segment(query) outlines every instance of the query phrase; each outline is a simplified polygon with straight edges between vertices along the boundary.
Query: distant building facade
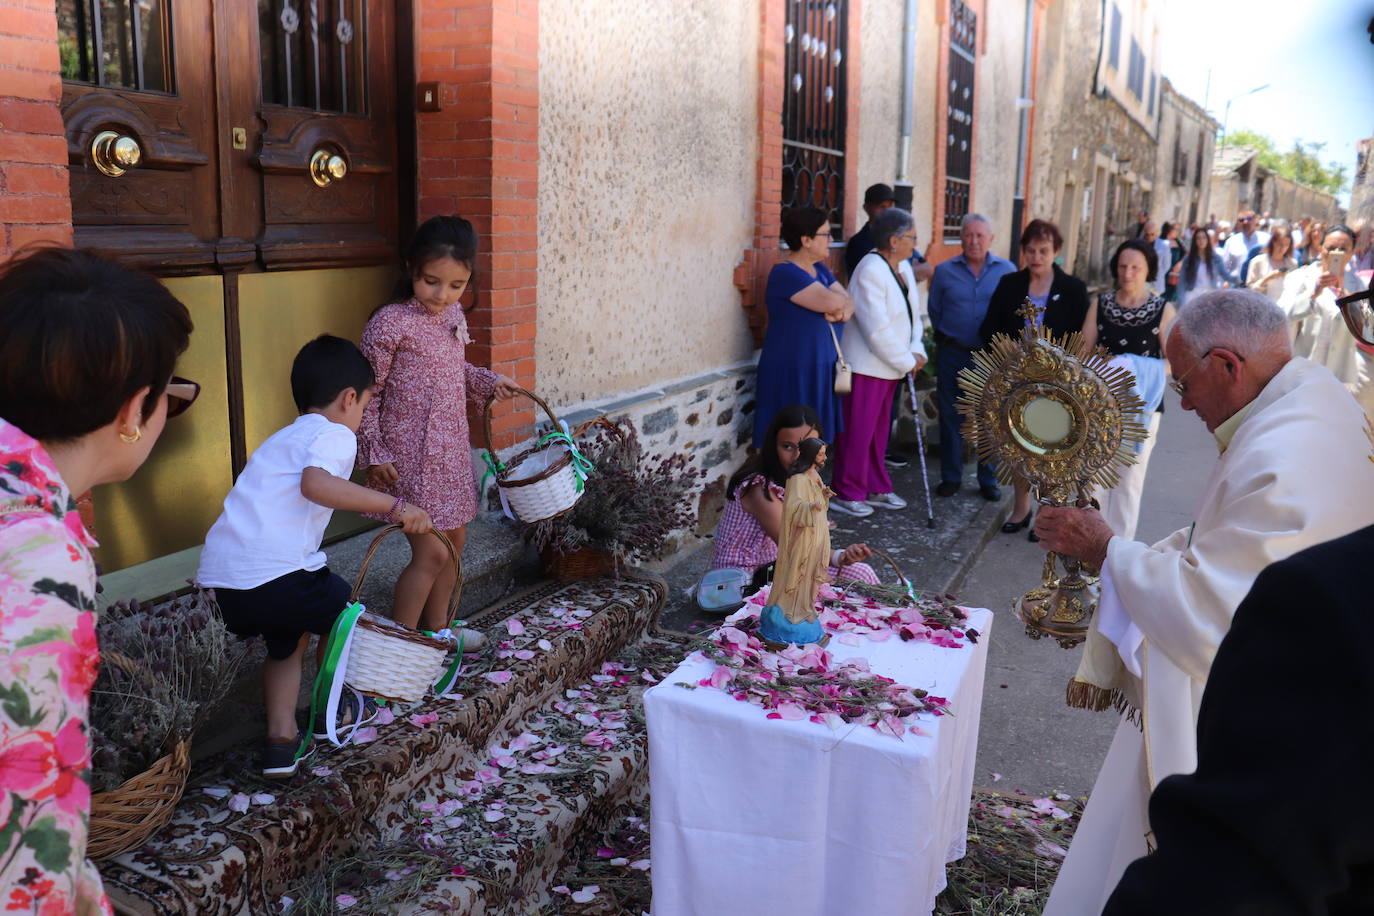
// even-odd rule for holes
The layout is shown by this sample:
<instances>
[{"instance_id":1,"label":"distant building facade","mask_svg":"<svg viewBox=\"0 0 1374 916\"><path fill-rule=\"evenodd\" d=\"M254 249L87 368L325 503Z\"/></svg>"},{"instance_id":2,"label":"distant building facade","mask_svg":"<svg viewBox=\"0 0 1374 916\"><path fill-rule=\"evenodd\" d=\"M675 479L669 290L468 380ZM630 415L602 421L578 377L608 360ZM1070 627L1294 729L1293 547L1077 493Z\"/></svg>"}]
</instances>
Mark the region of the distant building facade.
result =
<instances>
[{"instance_id":1,"label":"distant building facade","mask_svg":"<svg viewBox=\"0 0 1374 916\"><path fill-rule=\"evenodd\" d=\"M1158 149L1151 214L1160 221L1182 222L1187 227L1207 220L1211 192L1211 178L1218 123L1197 103L1178 92L1165 77L1159 98Z\"/></svg>"},{"instance_id":2,"label":"distant building facade","mask_svg":"<svg viewBox=\"0 0 1374 916\"><path fill-rule=\"evenodd\" d=\"M1217 220L1232 221L1240 212L1248 210L1294 220L1310 216L1327 222L1344 218L1344 212L1333 195L1298 183L1282 176L1259 162L1259 151L1252 147L1226 146L1218 149L1214 162L1211 177L1210 215Z\"/></svg>"},{"instance_id":3,"label":"distant building facade","mask_svg":"<svg viewBox=\"0 0 1374 916\"><path fill-rule=\"evenodd\" d=\"M1031 188L1036 214L1056 220L1065 236L1064 267L1095 283L1107 283L1107 263L1115 246L1135 233L1139 211L1153 211L1156 183L1160 94L1160 20L1163 4L1157 0L1126 3L1120 0L1062 0L1049 8L1038 53L1038 101L1034 119L1034 135L1055 140L1041 145Z\"/></svg>"}]
</instances>

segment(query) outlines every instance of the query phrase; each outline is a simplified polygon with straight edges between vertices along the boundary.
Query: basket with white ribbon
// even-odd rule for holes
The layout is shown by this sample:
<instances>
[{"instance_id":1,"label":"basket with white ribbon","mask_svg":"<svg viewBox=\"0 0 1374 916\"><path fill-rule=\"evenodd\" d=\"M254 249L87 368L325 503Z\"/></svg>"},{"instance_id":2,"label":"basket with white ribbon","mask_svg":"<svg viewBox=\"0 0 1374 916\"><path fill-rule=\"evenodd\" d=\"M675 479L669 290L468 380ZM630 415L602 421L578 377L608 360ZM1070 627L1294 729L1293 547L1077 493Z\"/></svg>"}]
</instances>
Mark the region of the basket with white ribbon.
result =
<instances>
[{"instance_id":1,"label":"basket with white ribbon","mask_svg":"<svg viewBox=\"0 0 1374 916\"><path fill-rule=\"evenodd\" d=\"M412 630L392 620L367 611L358 600L370 562L385 536L402 528L391 524L378 533L364 557L347 606L333 624L313 693L311 720L322 711L330 741L337 745L346 742L350 732L337 732L338 705L345 689L377 699L412 704L432 692L439 697L447 695L458 680L462 659L461 621L455 619L462 588L462 561L450 540L437 528L431 532L443 542L458 572L447 614L453 626L435 633Z\"/></svg>"},{"instance_id":2,"label":"basket with white ribbon","mask_svg":"<svg viewBox=\"0 0 1374 916\"><path fill-rule=\"evenodd\" d=\"M592 469L590 462L579 451L567 425L556 416L546 402L528 390L518 389L520 393L532 400L542 408L552 422L552 430L538 438L535 444L503 462L489 452L483 454L489 470L485 476L494 476L503 508L509 517L525 523L533 523L554 517L570 510L583 494L586 476ZM488 443L492 442L491 411L495 397L487 401L483 415L484 425Z\"/></svg>"}]
</instances>

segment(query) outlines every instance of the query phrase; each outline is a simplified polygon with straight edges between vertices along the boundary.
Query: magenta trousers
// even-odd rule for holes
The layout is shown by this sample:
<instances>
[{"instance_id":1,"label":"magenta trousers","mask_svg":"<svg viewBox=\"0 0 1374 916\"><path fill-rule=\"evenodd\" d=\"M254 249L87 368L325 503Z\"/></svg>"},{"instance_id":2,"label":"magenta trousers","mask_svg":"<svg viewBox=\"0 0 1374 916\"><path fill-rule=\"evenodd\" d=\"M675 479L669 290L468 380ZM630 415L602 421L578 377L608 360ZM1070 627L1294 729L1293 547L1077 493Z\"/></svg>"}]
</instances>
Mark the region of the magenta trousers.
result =
<instances>
[{"instance_id":1,"label":"magenta trousers","mask_svg":"<svg viewBox=\"0 0 1374 916\"><path fill-rule=\"evenodd\" d=\"M836 442L832 488L840 499L863 501L871 494L892 493L893 485L885 466L885 457L891 429L891 406L895 390L901 380L882 379L854 373L852 393L840 399L845 430L836 437Z\"/></svg>"}]
</instances>

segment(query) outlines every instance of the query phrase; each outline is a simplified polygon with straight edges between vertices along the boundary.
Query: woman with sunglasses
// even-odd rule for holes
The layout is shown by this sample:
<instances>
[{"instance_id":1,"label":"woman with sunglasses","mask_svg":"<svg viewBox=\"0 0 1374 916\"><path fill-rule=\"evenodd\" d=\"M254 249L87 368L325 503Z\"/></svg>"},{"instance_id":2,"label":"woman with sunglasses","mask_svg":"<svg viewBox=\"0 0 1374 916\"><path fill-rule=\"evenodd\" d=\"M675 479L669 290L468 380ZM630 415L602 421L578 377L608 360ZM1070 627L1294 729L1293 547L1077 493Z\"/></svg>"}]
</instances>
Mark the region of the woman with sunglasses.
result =
<instances>
[{"instance_id":1,"label":"woman with sunglasses","mask_svg":"<svg viewBox=\"0 0 1374 916\"><path fill-rule=\"evenodd\" d=\"M87 725L90 694L99 663L94 616L96 573L90 549L97 545L80 520L73 497L94 486L128 479L147 458L169 417L187 408L199 387L172 376L174 364L188 344L192 325L187 309L156 280L84 252L52 248L12 261L0 269L0 694L6 698L0 710L0 826L0 888L44 888L42 910L85 914L111 911L96 869L86 858L90 750Z\"/></svg>"}]
</instances>

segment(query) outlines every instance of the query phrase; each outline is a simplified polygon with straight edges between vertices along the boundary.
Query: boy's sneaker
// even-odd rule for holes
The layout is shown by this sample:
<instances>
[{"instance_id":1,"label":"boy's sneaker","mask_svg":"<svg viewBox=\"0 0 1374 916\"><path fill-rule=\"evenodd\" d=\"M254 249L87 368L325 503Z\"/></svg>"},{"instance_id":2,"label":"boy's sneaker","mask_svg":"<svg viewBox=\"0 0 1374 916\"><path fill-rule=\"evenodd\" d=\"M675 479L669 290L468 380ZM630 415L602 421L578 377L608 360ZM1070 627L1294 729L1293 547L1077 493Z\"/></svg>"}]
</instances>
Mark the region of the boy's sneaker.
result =
<instances>
[{"instance_id":1,"label":"boy's sneaker","mask_svg":"<svg viewBox=\"0 0 1374 916\"><path fill-rule=\"evenodd\" d=\"M910 461L895 454L888 454L885 458L885 463L889 468L898 469L905 468L910 465Z\"/></svg>"},{"instance_id":2,"label":"boy's sneaker","mask_svg":"<svg viewBox=\"0 0 1374 916\"><path fill-rule=\"evenodd\" d=\"M356 722L360 728L373 720L378 714L378 704L371 697L363 697L360 705L357 694L350 691L340 697L338 709L339 721L336 730L342 730ZM317 712L312 728L313 737L320 740L328 739L328 728L324 709Z\"/></svg>"},{"instance_id":3,"label":"boy's sneaker","mask_svg":"<svg viewBox=\"0 0 1374 916\"><path fill-rule=\"evenodd\" d=\"M299 733L294 741L278 742L268 741L263 746L262 773L265 778L286 778L294 775L301 761L309 755L313 747L311 740L303 733Z\"/></svg>"},{"instance_id":4,"label":"boy's sneaker","mask_svg":"<svg viewBox=\"0 0 1374 916\"><path fill-rule=\"evenodd\" d=\"M867 505L877 508L882 508L894 510L898 510L906 508L909 503L892 492L881 494L871 494L866 501Z\"/></svg>"},{"instance_id":5,"label":"boy's sneaker","mask_svg":"<svg viewBox=\"0 0 1374 916\"><path fill-rule=\"evenodd\" d=\"M848 500L833 498L830 502L830 508L841 513L861 518L871 515L874 510L871 506L864 502L856 500Z\"/></svg>"}]
</instances>

